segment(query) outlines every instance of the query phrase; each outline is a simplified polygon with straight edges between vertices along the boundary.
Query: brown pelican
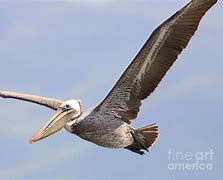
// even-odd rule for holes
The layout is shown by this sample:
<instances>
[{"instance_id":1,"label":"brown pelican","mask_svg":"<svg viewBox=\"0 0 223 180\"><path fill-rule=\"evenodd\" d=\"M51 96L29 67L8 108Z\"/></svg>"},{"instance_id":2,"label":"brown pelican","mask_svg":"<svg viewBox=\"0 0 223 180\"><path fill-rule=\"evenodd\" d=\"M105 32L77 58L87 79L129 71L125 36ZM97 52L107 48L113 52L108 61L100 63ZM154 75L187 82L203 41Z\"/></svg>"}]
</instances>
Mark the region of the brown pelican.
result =
<instances>
[{"instance_id":1,"label":"brown pelican","mask_svg":"<svg viewBox=\"0 0 223 180\"><path fill-rule=\"evenodd\" d=\"M36 103L56 110L55 114L51 117L47 123L31 138L30 143L40 140L58 131L64 127L69 132L75 134L84 139L104 147L113 148L125 148L142 155L146 151L152 146L158 136L158 126L154 123L141 128L135 129L130 125L132 120L136 118L141 106L141 101L149 96L155 89L168 70L188 43L191 38L197 29L200 21L204 15L218 0L192 0L185 6L164 22L154 31L128 67L110 92L100 104L93 108L83 111L80 100L71 100L65 101L43 97L4 91L0 91L0 96L4 98L12 98Z\"/></svg>"}]
</instances>

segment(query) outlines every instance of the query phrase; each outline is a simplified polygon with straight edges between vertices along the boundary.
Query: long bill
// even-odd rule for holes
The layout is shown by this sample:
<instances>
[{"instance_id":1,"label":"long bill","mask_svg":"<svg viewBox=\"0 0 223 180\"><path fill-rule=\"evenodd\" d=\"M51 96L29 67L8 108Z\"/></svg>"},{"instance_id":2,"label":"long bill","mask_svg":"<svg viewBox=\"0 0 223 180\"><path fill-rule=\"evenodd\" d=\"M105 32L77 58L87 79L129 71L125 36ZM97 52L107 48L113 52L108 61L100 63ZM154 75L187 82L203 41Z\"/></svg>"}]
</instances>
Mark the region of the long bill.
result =
<instances>
[{"instance_id":1,"label":"long bill","mask_svg":"<svg viewBox=\"0 0 223 180\"><path fill-rule=\"evenodd\" d=\"M63 111L62 109L58 109L48 121L31 139L29 141L31 144L42 139L47 137L55 133L60 130L64 127L68 120L67 115L71 113L70 111Z\"/></svg>"}]
</instances>

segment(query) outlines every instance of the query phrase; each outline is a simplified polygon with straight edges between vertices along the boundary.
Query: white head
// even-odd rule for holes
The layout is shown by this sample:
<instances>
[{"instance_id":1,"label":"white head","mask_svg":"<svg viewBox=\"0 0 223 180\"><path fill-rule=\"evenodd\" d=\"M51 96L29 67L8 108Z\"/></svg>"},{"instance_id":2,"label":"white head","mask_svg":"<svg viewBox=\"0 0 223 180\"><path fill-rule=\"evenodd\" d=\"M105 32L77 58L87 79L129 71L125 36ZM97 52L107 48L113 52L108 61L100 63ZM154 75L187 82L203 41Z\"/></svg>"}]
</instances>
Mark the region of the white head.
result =
<instances>
[{"instance_id":1,"label":"white head","mask_svg":"<svg viewBox=\"0 0 223 180\"><path fill-rule=\"evenodd\" d=\"M47 137L58 131L63 128L66 124L66 123L79 117L82 113L81 105L81 101L79 100L68 100L66 101L65 101L59 106L57 110L44 126L30 139L30 143L32 143L39 140Z\"/></svg>"},{"instance_id":2,"label":"white head","mask_svg":"<svg viewBox=\"0 0 223 180\"><path fill-rule=\"evenodd\" d=\"M70 119L74 119L78 117L81 113L81 107L82 109L81 105L81 101L80 100L76 100L70 99L72 100L68 100L62 103L59 108L66 112L72 112L73 114L72 118Z\"/></svg>"}]
</instances>

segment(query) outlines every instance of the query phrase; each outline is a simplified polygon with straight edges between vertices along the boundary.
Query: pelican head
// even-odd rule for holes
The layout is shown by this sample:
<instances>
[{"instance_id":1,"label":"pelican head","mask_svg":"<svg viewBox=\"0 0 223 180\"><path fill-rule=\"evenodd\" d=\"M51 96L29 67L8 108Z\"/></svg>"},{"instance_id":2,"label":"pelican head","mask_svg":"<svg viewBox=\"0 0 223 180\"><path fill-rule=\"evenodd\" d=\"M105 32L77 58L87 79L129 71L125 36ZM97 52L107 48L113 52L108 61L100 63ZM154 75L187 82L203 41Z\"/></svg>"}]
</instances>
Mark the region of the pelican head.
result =
<instances>
[{"instance_id":1,"label":"pelican head","mask_svg":"<svg viewBox=\"0 0 223 180\"><path fill-rule=\"evenodd\" d=\"M81 101L79 100L66 100L68 101L64 101L57 109L57 110L44 126L31 138L29 142L32 144L33 143L37 141L47 137L62 129L66 124L68 122L79 117L82 113L81 108Z\"/></svg>"}]
</instances>

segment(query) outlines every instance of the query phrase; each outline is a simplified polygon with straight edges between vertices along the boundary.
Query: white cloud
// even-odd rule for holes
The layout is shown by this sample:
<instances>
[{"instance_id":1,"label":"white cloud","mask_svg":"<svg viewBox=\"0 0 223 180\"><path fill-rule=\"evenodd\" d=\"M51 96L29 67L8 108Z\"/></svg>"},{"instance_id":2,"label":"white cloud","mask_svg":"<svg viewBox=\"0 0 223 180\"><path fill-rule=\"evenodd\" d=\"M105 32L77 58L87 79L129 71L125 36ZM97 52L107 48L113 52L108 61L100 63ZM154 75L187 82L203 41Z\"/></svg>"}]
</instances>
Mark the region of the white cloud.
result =
<instances>
[{"instance_id":1,"label":"white cloud","mask_svg":"<svg viewBox=\"0 0 223 180\"><path fill-rule=\"evenodd\" d=\"M162 100L167 100L171 97L174 98L178 98L184 94L186 94L196 92L196 93L199 92L205 94L206 94L207 97L218 98L220 93L223 89L223 79L218 76L218 75L214 73L205 74L199 73L201 74L193 74L189 76L185 76L182 80L181 78L180 81L176 82L167 88L162 90L162 92L158 92L161 94L157 97L160 98ZM219 92L217 93L210 93L212 92Z\"/></svg>"},{"instance_id":2,"label":"white cloud","mask_svg":"<svg viewBox=\"0 0 223 180\"><path fill-rule=\"evenodd\" d=\"M65 145L61 148L54 148L53 151L51 146L44 147L44 153L38 153L34 156L32 156L32 159L27 160L21 163L13 164L9 167L4 168L4 167L0 169L0 173L1 179L14 179L28 177L34 174L43 173L50 170L62 165L66 161L70 159L74 159L78 156L85 152L87 148L89 152L89 146L85 143L80 142L82 143L67 144L63 144Z\"/></svg>"}]
</instances>

